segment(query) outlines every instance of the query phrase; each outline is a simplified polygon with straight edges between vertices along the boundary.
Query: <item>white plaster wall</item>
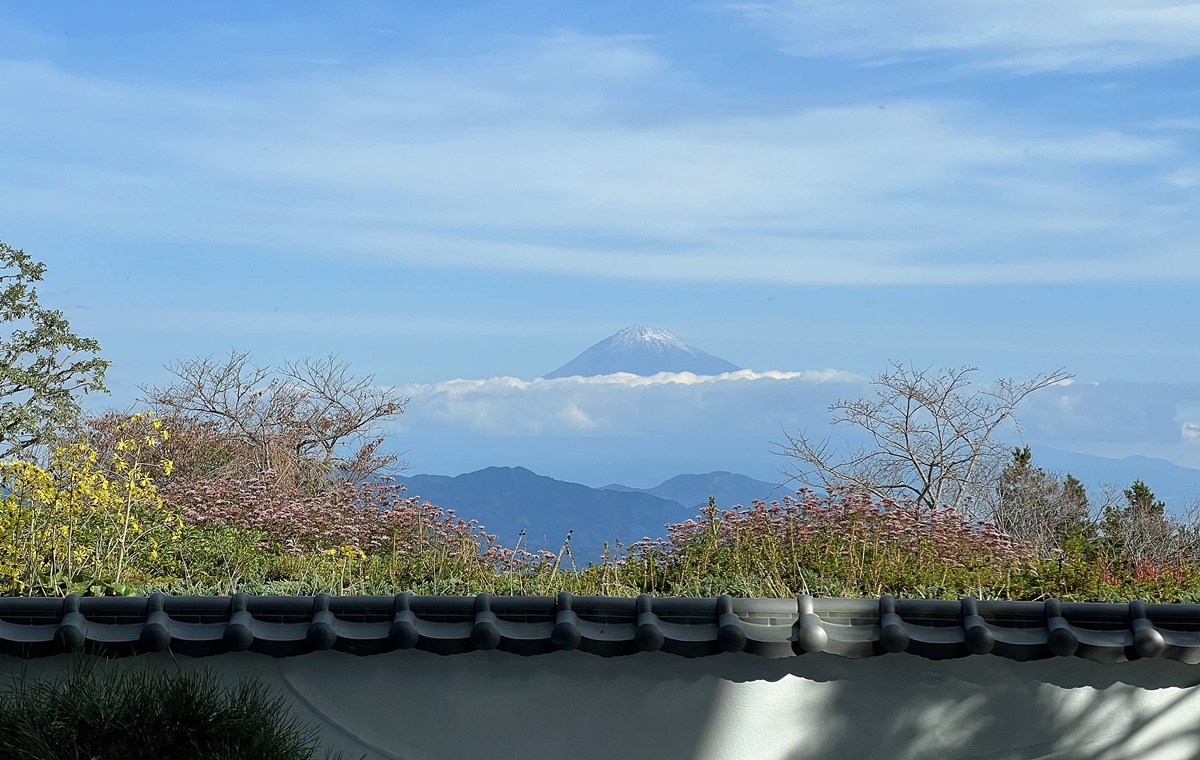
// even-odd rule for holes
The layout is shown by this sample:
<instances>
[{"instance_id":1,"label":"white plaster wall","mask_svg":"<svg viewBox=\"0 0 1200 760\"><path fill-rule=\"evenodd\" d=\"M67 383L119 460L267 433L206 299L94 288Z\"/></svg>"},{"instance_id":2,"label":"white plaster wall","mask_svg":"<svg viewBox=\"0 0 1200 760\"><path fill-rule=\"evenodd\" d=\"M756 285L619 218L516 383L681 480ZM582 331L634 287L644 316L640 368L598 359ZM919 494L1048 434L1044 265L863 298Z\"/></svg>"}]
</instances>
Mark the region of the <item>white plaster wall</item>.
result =
<instances>
[{"instance_id":1,"label":"white plaster wall","mask_svg":"<svg viewBox=\"0 0 1200 760\"><path fill-rule=\"evenodd\" d=\"M772 660L742 653L687 659L657 652L607 659L573 651L526 657L491 651L441 657L416 650L363 657L327 652L280 659L246 653L196 659L159 654L114 661L121 668L214 668L228 683L253 674L292 698L294 714L320 726L323 746L346 750L346 758L445 760L524 758L685 758L699 760L846 760L850 758L1018 760L1087 758L1157 760L1200 758L1200 667L1154 659L1106 666L1071 657L1023 664L988 655L938 663L902 653L857 661L822 654ZM62 673L67 657L27 661L0 657L0 676L23 669L40 678Z\"/></svg>"}]
</instances>

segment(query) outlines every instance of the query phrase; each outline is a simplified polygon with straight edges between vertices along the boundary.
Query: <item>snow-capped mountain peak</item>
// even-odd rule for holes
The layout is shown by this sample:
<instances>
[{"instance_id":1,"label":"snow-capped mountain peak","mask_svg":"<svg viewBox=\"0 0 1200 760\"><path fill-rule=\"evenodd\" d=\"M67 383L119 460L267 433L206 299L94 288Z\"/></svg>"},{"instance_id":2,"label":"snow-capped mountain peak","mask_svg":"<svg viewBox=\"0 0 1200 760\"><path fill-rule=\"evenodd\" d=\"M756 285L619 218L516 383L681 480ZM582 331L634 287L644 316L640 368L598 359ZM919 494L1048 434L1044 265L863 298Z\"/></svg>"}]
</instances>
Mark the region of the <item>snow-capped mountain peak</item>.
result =
<instances>
[{"instance_id":1,"label":"snow-capped mountain peak","mask_svg":"<svg viewBox=\"0 0 1200 760\"><path fill-rule=\"evenodd\" d=\"M620 350L644 347L651 347L657 350L665 350L676 349L695 355L699 355L705 353L686 343L670 332L657 328L635 325L622 329L604 341L612 350Z\"/></svg>"},{"instance_id":2,"label":"snow-capped mountain peak","mask_svg":"<svg viewBox=\"0 0 1200 760\"><path fill-rule=\"evenodd\" d=\"M713 375L737 371L742 368L707 353L685 342L671 332L657 328L635 325L623 329L594 345L565 365L544 376L548 379L563 377L604 375L625 372L643 376L650 376L663 372L691 372L698 375Z\"/></svg>"}]
</instances>

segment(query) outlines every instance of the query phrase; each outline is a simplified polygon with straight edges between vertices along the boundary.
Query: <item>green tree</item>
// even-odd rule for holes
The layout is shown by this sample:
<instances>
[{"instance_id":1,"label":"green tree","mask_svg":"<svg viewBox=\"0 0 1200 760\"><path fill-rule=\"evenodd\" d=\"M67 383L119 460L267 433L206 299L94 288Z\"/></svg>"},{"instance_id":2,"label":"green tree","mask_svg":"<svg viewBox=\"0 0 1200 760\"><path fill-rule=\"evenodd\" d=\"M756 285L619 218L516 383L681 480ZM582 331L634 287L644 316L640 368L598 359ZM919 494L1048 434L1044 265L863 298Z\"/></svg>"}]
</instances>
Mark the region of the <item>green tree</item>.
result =
<instances>
[{"instance_id":1,"label":"green tree","mask_svg":"<svg viewBox=\"0 0 1200 760\"><path fill-rule=\"evenodd\" d=\"M1123 492L1128 504L1128 508L1141 513L1162 515L1166 509L1163 501L1157 499L1153 491L1140 479L1136 479L1131 487Z\"/></svg>"},{"instance_id":2,"label":"green tree","mask_svg":"<svg viewBox=\"0 0 1200 760\"><path fill-rule=\"evenodd\" d=\"M1084 484L1072 475L1068 473L1063 481L1062 490L1064 500L1074 512L1084 515L1088 515L1090 511L1090 502Z\"/></svg>"},{"instance_id":3,"label":"green tree","mask_svg":"<svg viewBox=\"0 0 1200 760\"><path fill-rule=\"evenodd\" d=\"M0 241L0 321L14 324L10 338L0 341L0 458L7 458L40 445L53 442L79 417L81 410L73 394L78 390L86 394L92 391L108 392L103 383L104 374L111 363L94 356L101 349L96 340L75 336L62 312L40 307L33 283L41 281L46 268L23 251Z\"/></svg>"},{"instance_id":4,"label":"green tree","mask_svg":"<svg viewBox=\"0 0 1200 760\"><path fill-rule=\"evenodd\" d=\"M1067 540L1074 536L1085 538L1094 537L1095 529L1090 517L1091 506L1082 483L1068 473L1064 480L1033 465L1031 448L1012 448L1012 459L1000 474L996 498L988 515L998 528L1016 540L1030 543L1039 557L1050 558L1057 549L1064 549Z\"/></svg>"},{"instance_id":5,"label":"green tree","mask_svg":"<svg viewBox=\"0 0 1200 760\"><path fill-rule=\"evenodd\" d=\"M1143 480L1138 479L1122 492L1126 503L1122 506L1118 500L1112 499L1105 508L1102 526L1107 542L1119 558L1134 562L1148 561L1158 563L1193 555L1200 546L1200 535L1193 526L1184 523L1165 512L1165 505Z\"/></svg>"}]
</instances>

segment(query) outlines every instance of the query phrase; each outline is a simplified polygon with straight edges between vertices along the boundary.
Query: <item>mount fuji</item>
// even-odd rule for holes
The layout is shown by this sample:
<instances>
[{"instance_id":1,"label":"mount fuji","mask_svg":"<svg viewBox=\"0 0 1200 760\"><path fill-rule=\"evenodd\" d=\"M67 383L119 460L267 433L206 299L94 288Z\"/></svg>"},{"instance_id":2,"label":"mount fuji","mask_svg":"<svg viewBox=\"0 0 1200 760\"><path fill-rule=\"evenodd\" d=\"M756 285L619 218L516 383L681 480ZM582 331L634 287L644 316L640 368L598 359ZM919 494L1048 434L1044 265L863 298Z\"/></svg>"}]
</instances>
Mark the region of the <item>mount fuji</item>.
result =
<instances>
[{"instance_id":1,"label":"mount fuji","mask_svg":"<svg viewBox=\"0 0 1200 760\"><path fill-rule=\"evenodd\" d=\"M568 363L544 376L549 379L577 376L591 376L612 374L622 372L643 376L650 376L663 372L689 372L699 375L714 375L738 371L740 367L688 344L666 330L635 325L621 330L592 346Z\"/></svg>"}]
</instances>

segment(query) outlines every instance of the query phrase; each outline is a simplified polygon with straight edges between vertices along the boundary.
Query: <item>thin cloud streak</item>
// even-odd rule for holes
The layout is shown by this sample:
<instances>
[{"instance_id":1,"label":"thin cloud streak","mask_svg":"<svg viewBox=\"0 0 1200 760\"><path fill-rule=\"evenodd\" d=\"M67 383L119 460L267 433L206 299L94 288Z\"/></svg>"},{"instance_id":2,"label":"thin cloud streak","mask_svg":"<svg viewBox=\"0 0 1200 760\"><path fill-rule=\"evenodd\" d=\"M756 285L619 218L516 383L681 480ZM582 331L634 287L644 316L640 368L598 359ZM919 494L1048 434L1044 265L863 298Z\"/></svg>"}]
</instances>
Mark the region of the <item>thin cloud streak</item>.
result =
<instances>
[{"instance_id":1,"label":"thin cloud streak","mask_svg":"<svg viewBox=\"0 0 1200 760\"><path fill-rule=\"evenodd\" d=\"M725 6L774 35L787 53L803 56L835 56L883 64L937 54L953 54L970 65L999 68L1024 73L1058 70L1095 72L1181 60L1200 56L1200 4L1163 0L1061 0L1050 5L1036 0L975 0L967 4L950 0L859 0L853 3L830 0L780 0L776 2L733 3Z\"/></svg>"},{"instance_id":2,"label":"thin cloud streak","mask_svg":"<svg viewBox=\"0 0 1200 760\"><path fill-rule=\"evenodd\" d=\"M22 105L24 119L0 126L8 152L0 202L23 225L68 225L78 236L103 240L118 225L124 240L204 243L216 258L250 245L302 258L372 261L402 267L472 268L639 281L890 285L1067 282L1200 278L1200 260L1178 246L1200 235L1200 202L1179 170L1180 149L1171 134L1019 125L968 102L927 100L800 109L786 113L637 120L627 116L629 99L698 86L650 48L654 40L561 35L523 43L492 60L469 59L442 70L396 65L318 75L222 95L96 80L37 64L0 64L0 98ZM73 148L48 157L35 150L35 137L46 134Z\"/></svg>"}]
</instances>

